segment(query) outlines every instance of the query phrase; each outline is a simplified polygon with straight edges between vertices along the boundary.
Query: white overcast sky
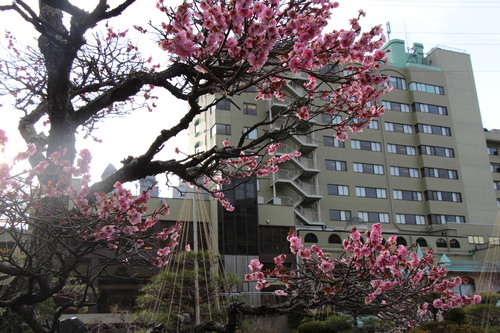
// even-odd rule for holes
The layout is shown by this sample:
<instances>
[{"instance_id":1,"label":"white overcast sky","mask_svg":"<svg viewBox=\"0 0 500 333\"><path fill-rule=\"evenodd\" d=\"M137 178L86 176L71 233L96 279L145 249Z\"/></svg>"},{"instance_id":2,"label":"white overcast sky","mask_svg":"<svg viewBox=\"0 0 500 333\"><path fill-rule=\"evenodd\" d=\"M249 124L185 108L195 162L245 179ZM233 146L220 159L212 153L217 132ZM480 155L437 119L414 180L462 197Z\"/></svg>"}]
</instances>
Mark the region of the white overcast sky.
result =
<instances>
[{"instance_id":1,"label":"white overcast sky","mask_svg":"<svg viewBox=\"0 0 500 333\"><path fill-rule=\"evenodd\" d=\"M360 23L367 29L374 25L390 23L392 40L396 38L405 40L407 46L411 46L414 42L423 43L425 53L437 45L463 50L471 55L484 127L489 129L500 128L500 116L498 104L500 65L500 1L488 0L469 1L427 0L415 1L393 0L343 0L335 11L331 24L335 28L345 28L350 17L356 16L358 8L365 10L368 14ZM153 114L141 109L129 118L115 119L102 125L97 133L104 142L99 145L86 141L81 143L80 147L89 146L94 156L93 168L95 181L109 163L119 166L119 161L129 155L140 155L161 129L170 127L186 109L184 105L166 96L160 100L158 109ZM158 18L154 0L139 0L113 26L127 26L133 24L143 24L152 18ZM13 144L21 141L16 135L16 115L9 107L4 99L0 111L0 128L5 129ZM29 31L28 27L13 13L0 13L0 30L11 30L15 34L25 38ZM188 145L184 135L164 149L169 156L177 146L183 149ZM10 0L0 0L0 5L10 4ZM75 4L81 5L82 1L71 1ZM84 4L97 3L90 0Z\"/></svg>"}]
</instances>

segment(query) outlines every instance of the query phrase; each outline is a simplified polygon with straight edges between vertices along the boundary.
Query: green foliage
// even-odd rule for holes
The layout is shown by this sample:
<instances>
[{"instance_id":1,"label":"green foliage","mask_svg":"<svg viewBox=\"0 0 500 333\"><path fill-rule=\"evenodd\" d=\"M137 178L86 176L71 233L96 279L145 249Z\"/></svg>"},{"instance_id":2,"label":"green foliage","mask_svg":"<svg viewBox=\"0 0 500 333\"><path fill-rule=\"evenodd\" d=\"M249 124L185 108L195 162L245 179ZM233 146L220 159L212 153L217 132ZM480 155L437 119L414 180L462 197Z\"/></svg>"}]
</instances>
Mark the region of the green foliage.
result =
<instances>
[{"instance_id":1,"label":"green foliage","mask_svg":"<svg viewBox=\"0 0 500 333\"><path fill-rule=\"evenodd\" d=\"M323 321L315 320L303 322L303 323L299 325L297 329L299 333L319 333L340 332L344 332L349 330L353 328L352 318L348 316L338 315L330 315Z\"/></svg>"},{"instance_id":2,"label":"green foliage","mask_svg":"<svg viewBox=\"0 0 500 333\"><path fill-rule=\"evenodd\" d=\"M327 317L325 321L325 325L330 329L330 332L341 331L347 330L353 327L352 317L345 316L341 315L331 315Z\"/></svg>"},{"instance_id":3,"label":"green foliage","mask_svg":"<svg viewBox=\"0 0 500 333\"><path fill-rule=\"evenodd\" d=\"M366 318L362 320L363 323L363 327L357 329L357 332L367 333L384 332L388 331L396 327L397 326L393 323L389 321L379 319L374 317L369 317L371 318Z\"/></svg>"},{"instance_id":4,"label":"green foliage","mask_svg":"<svg viewBox=\"0 0 500 333\"><path fill-rule=\"evenodd\" d=\"M486 333L484 330L477 326L466 324L458 324L453 322L447 321L433 321L431 322L427 322L422 324L417 328L411 330L407 333Z\"/></svg>"},{"instance_id":5,"label":"green foliage","mask_svg":"<svg viewBox=\"0 0 500 333\"><path fill-rule=\"evenodd\" d=\"M500 326L500 308L495 305L481 303L465 307L464 309L466 316L466 321L470 324L482 327Z\"/></svg>"},{"instance_id":6,"label":"green foliage","mask_svg":"<svg viewBox=\"0 0 500 333\"><path fill-rule=\"evenodd\" d=\"M496 327L489 327L483 330L485 330L485 332L490 333L500 333L500 327L498 326L494 326Z\"/></svg>"},{"instance_id":7,"label":"green foliage","mask_svg":"<svg viewBox=\"0 0 500 333\"><path fill-rule=\"evenodd\" d=\"M292 312L287 314L287 322L289 326L290 329L297 329L300 324L306 321L307 317L304 317L304 314Z\"/></svg>"},{"instance_id":8,"label":"green foliage","mask_svg":"<svg viewBox=\"0 0 500 333\"><path fill-rule=\"evenodd\" d=\"M326 325L324 321L312 320L314 321L309 321L299 325L298 329L298 333L326 333L330 332Z\"/></svg>"},{"instance_id":9,"label":"green foliage","mask_svg":"<svg viewBox=\"0 0 500 333\"><path fill-rule=\"evenodd\" d=\"M494 293L482 293L478 294L482 297L481 305L482 304L496 305L500 300L500 294Z\"/></svg>"},{"instance_id":10,"label":"green foliage","mask_svg":"<svg viewBox=\"0 0 500 333\"><path fill-rule=\"evenodd\" d=\"M465 322L466 316L465 311L461 308L452 308L444 313L443 316L445 320L461 324Z\"/></svg>"},{"instance_id":11,"label":"green foliage","mask_svg":"<svg viewBox=\"0 0 500 333\"><path fill-rule=\"evenodd\" d=\"M152 278L150 282L141 288L142 295L138 296L135 303L143 309L135 315L135 321L146 324L153 323L162 324L170 331L182 331L192 326L194 319L194 312L195 296L194 292L195 278L194 261L198 258L199 269L198 273L200 304L200 309L202 320L225 321L225 311L216 305L220 302L218 291L223 290L228 290L242 282L235 275L227 274L216 276L210 276L211 268L219 263L219 257L207 252L199 252L197 256L192 252L186 252L176 257L171 267L179 267L171 271L163 270Z\"/></svg>"}]
</instances>

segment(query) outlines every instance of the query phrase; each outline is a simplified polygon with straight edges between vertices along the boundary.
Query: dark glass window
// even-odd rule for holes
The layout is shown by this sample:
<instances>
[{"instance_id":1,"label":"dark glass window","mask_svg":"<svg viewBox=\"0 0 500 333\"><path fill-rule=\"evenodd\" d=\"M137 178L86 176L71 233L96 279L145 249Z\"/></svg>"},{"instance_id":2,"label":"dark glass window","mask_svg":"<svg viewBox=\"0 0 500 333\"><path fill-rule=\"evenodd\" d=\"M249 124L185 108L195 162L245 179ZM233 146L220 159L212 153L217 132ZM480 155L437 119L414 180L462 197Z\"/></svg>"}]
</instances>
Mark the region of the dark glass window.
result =
<instances>
[{"instance_id":1,"label":"dark glass window","mask_svg":"<svg viewBox=\"0 0 500 333\"><path fill-rule=\"evenodd\" d=\"M216 135L231 135L231 125L227 124L215 124L211 129L211 137L215 136Z\"/></svg>"},{"instance_id":2,"label":"dark glass window","mask_svg":"<svg viewBox=\"0 0 500 333\"><path fill-rule=\"evenodd\" d=\"M418 146L420 154L425 155L429 155L447 157L451 158L455 157L453 148L449 148L443 147L433 146L422 145Z\"/></svg>"},{"instance_id":3,"label":"dark glass window","mask_svg":"<svg viewBox=\"0 0 500 333\"><path fill-rule=\"evenodd\" d=\"M426 167L422 168L422 173L424 177L442 178L451 179L458 179L458 172L455 170L447 169L435 168L431 168Z\"/></svg>"},{"instance_id":4,"label":"dark glass window","mask_svg":"<svg viewBox=\"0 0 500 333\"><path fill-rule=\"evenodd\" d=\"M423 112L441 115L448 115L448 112L446 107L442 106L433 105L421 103L414 103L413 106L414 111L419 112Z\"/></svg>"},{"instance_id":5,"label":"dark glass window","mask_svg":"<svg viewBox=\"0 0 500 333\"><path fill-rule=\"evenodd\" d=\"M395 89L406 90L406 81L404 78L394 77L391 76L389 79L389 84Z\"/></svg>"},{"instance_id":6,"label":"dark glass window","mask_svg":"<svg viewBox=\"0 0 500 333\"><path fill-rule=\"evenodd\" d=\"M498 155L498 148L496 147L488 147L487 149L488 155Z\"/></svg>"},{"instance_id":7,"label":"dark glass window","mask_svg":"<svg viewBox=\"0 0 500 333\"><path fill-rule=\"evenodd\" d=\"M230 105L231 105L230 101L226 99L222 99L216 103L216 109L221 110L230 110Z\"/></svg>"},{"instance_id":8,"label":"dark glass window","mask_svg":"<svg viewBox=\"0 0 500 333\"><path fill-rule=\"evenodd\" d=\"M421 247L427 247L428 245L427 241L424 238L420 237L416 240L416 244L420 246Z\"/></svg>"},{"instance_id":9,"label":"dark glass window","mask_svg":"<svg viewBox=\"0 0 500 333\"><path fill-rule=\"evenodd\" d=\"M405 238L401 236L398 236L396 240L396 244L399 245L407 246L407 242Z\"/></svg>"},{"instance_id":10,"label":"dark glass window","mask_svg":"<svg viewBox=\"0 0 500 333\"><path fill-rule=\"evenodd\" d=\"M221 254L246 255L258 255L258 237L259 229L257 211L257 202L256 179L242 179L237 181L233 184L224 186L225 194L226 198L232 202L235 208L232 212L225 210L219 203L219 219L218 223L219 227L219 250ZM236 184L238 186L233 188Z\"/></svg>"},{"instance_id":11,"label":"dark glass window","mask_svg":"<svg viewBox=\"0 0 500 333\"><path fill-rule=\"evenodd\" d=\"M438 135L447 136L451 136L451 131L449 127L438 126L434 125L422 124L418 124L416 125L417 131L418 133L422 133Z\"/></svg>"},{"instance_id":12,"label":"dark glass window","mask_svg":"<svg viewBox=\"0 0 500 333\"><path fill-rule=\"evenodd\" d=\"M451 249L452 248L460 248L460 244L458 240L456 239L451 239L449 243Z\"/></svg>"},{"instance_id":13,"label":"dark glass window","mask_svg":"<svg viewBox=\"0 0 500 333\"><path fill-rule=\"evenodd\" d=\"M251 115L257 115L257 105L252 103L244 103L243 106L243 110L244 114Z\"/></svg>"},{"instance_id":14,"label":"dark glass window","mask_svg":"<svg viewBox=\"0 0 500 333\"><path fill-rule=\"evenodd\" d=\"M342 240L339 235L335 234L332 234L329 236L328 243L333 244L341 244L342 242Z\"/></svg>"},{"instance_id":15,"label":"dark glass window","mask_svg":"<svg viewBox=\"0 0 500 333\"><path fill-rule=\"evenodd\" d=\"M327 191L329 195L335 195L344 196L348 196L349 194L349 188L347 185L327 184Z\"/></svg>"},{"instance_id":16,"label":"dark glass window","mask_svg":"<svg viewBox=\"0 0 500 333\"><path fill-rule=\"evenodd\" d=\"M259 245L260 253L269 254L285 253L289 253L289 244L286 238L290 229L289 227L267 226L259 226L259 235L260 233Z\"/></svg>"},{"instance_id":17,"label":"dark glass window","mask_svg":"<svg viewBox=\"0 0 500 333\"><path fill-rule=\"evenodd\" d=\"M318 241L318 239L316 235L312 233L307 233L304 238L304 242L311 243L317 243Z\"/></svg>"},{"instance_id":18,"label":"dark glass window","mask_svg":"<svg viewBox=\"0 0 500 333\"><path fill-rule=\"evenodd\" d=\"M325 160L325 167L327 170L342 171L346 171L347 169L347 165L346 161L327 160Z\"/></svg>"},{"instance_id":19,"label":"dark glass window","mask_svg":"<svg viewBox=\"0 0 500 333\"><path fill-rule=\"evenodd\" d=\"M444 239L440 238L436 240L436 247L441 248L445 248L447 247L447 243Z\"/></svg>"},{"instance_id":20,"label":"dark glass window","mask_svg":"<svg viewBox=\"0 0 500 333\"><path fill-rule=\"evenodd\" d=\"M324 146L332 147L343 148L345 147L345 142L337 139L331 136L323 136L323 142Z\"/></svg>"},{"instance_id":21,"label":"dark glass window","mask_svg":"<svg viewBox=\"0 0 500 333\"><path fill-rule=\"evenodd\" d=\"M330 209L329 212L329 216L331 221L347 221L351 220L351 211L344 210Z\"/></svg>"},{"instance_id":22,"label":"dark glass window","mask_svg":"<svg viewBox=\"0 0 500 333\"><path fill-rule=\"evenodd\" d=\"M490 167L491 172L496 173L500 173L500 164L491 164Z\"/></svg>"}]
</instances>

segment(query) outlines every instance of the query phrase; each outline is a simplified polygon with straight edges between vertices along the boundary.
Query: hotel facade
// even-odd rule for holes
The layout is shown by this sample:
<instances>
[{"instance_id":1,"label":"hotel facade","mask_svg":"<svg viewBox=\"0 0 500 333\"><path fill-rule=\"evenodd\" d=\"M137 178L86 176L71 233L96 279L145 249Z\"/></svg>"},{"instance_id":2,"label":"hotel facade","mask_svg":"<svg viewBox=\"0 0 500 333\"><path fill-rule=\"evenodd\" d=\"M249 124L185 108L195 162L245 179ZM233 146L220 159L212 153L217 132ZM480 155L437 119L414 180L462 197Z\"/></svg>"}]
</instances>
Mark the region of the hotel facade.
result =
<instances>
[{"instance_id":1,"label":"hotel facade","mask_svg":"<svg viewBox=\"0 0 500 333\"><path fill-rule=\"evenodd\" d=\"M389 50L388 64L379 71L390 76L390 82L394 89L376 102L387 110L378 120L372 120L367 129L341 142L325 131L304 135L295 135L283 141L278 153L301 152L301 156L281 165L278 172L246 183L228 194L236 208L234 212L226 212L214 202L208 202L215 238L215 244L224 258L226 269L241 276L246 273L249 260L255 258L271 266L273 256L287 249L285 236L292 227L307 245L318 244L332 253L341 252L341 242L354 226L364 230L377 222L382 223L385 236L397 235L399 244L407 245L418 244L421 250L434 249L437 257L455 274L470 277L469 291L500 291L500 282L496 273L500 267L495 256L500 239L495 227L500 196L500 131L483 129L469 54L436 47L425 55L422 44L416 43L407 50L402 40L392 40L384 47ZM218 102L216 106L196 119L189 129L190 153L202 151L227 140L234 143L248 127L285 107L288 99L299 98L304 94L299 81L307 77L297 76L287 85L287 100L256 101L254 91ZM340 122L341 118L324 114L311 122ZM201 102L207 105L220 96L207 96ZM251 140L260 134L256 130L247 135ZM250 286L246 285L239 291L252 293Z\"/></svg>"}]
</instances>

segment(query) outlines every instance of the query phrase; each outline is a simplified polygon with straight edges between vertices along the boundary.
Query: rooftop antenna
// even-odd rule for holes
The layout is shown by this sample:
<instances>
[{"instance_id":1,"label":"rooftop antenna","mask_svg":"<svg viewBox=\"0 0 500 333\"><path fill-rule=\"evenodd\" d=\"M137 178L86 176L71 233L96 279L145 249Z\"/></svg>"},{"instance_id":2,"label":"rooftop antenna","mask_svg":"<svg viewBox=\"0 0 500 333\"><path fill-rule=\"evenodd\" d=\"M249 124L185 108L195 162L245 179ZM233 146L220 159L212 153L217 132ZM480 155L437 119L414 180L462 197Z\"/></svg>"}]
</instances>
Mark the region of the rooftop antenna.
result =
<instances>
[{"instance_id":1,"label":"rooftop antenna","mask_svg":"<svg viewBox=\"0 0 500 333\"><path fill-rule=\"evenodd\" d=\"M388 41L390 41L391 28L390 23L391 22L387 22L386 24L386 28L387 36Z\"/></svg>"},{"instance_id":2,"label":"rooftop antenna","mask_svg":"<svg viewBox=\"0 0 500 333\"><path fill-rule=\"evenodd\" d=\"M409 44L408 35L406 27L406 23L404 15L402 15L404 25L405 39L405 44L407 47L407 51L410 51L410 47L408 46Z\"/></svg>"}]
</instances>

